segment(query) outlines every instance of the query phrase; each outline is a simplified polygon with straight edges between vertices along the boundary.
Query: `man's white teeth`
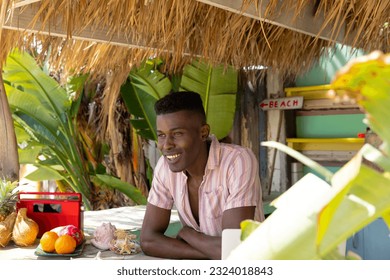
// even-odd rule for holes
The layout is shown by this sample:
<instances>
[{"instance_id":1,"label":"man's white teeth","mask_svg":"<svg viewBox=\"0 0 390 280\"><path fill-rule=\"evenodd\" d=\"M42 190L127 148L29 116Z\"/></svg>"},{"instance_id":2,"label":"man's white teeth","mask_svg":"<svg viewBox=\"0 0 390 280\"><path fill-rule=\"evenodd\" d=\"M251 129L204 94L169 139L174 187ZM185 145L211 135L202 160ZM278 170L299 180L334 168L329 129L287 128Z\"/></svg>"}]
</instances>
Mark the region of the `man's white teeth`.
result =
<instances>
[{"instance_id":1,"label":"man's white teeth","mask_svg":"<svg viewBox=\"0 0 390 280\"><path fill-rule=\"evenodd\" d=\"M178 156L179 158L179 154L174 154L176 155L169 155L165 156L168 158L166 159L172 160L177 158Z\"/></svg>"}]
</instances>

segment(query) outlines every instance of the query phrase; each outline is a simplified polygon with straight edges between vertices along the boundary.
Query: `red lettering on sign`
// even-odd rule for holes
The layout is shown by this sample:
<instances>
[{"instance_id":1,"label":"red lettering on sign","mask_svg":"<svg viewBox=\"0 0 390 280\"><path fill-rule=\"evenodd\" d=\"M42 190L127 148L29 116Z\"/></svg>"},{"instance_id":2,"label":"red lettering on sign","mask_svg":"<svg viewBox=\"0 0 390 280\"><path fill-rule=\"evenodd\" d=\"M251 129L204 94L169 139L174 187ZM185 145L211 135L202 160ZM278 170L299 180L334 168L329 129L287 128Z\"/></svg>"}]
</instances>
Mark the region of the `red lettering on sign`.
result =
<instances>
[{"instance_id":1,"label":"red lettering on sign","mask_svg":"<svg viewBox=\"0 0 390 280\"><path fill-rule=\"evenodd\" d=\"M291 109L302 108L303 98L304 97L297 97L295 98L285 98L269 100L269 99L264 100L259 104L262 109L265 110L273 109L274 110L280 109L282 110L287 109Z\"/></svg>"}]
</instances>

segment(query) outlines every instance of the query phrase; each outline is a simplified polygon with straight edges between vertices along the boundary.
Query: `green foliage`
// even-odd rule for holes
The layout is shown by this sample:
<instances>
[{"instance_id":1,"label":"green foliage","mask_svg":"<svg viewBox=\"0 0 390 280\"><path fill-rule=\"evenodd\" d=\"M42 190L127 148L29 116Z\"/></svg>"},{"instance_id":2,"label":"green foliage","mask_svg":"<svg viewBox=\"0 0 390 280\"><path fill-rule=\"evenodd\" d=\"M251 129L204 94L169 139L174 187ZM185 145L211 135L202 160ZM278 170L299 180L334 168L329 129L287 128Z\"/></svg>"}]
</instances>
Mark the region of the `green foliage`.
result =
<instances>
[{"instance_id":1,"label":"green foliage","mask_svg":"<svg viewBox=\"0 0 390 280\"><path fill-rule=\"evenodd\" d=\"M200 60L194 60L192 63L185 66L180 85L181 90L192 91L199 93L201 95L206 113L207 121L210 125L212 134L215 134L218 139L222 139L228 135L233 125L234 117L236 109L236 99L238 78L237 71L231 66L225 67L224 65L220 65L213 67L207 63Z\"/></svg>"},{"instance_id":2,"label":"green foliage","mask_svg":"<svg viewBox=\"0 0 390 280\"><path fill-rule=\"evenodd\" d=\"M390 130L388 125L390 101L390 55L383 55L377 51L369 55L352 61L339 71L331 85L335 94L346 91L350 94L349 98L354 98L366 113L366 124L382 139L382 144L378 148L366 143L362 148L349 162L333 175L326 173L327 182L310 173L305 176L287 191L271 203L276 209L260 226L251 233L230 255L229 259L338 259L346 257L337 253L337 246L353 234L378 218L382 217L386 223L390 226L390 160L389 156ZM306 164L312 164L311 160L296 152L292 153L287 147L281 149ZM280 148L281 143L265 143L266 146ZM316 165L311 165L320 172L324 170Z\"/></svg>"},{"instance_id":3,"label":"green foliage","mask_svg":"<svg viewBox=\"0 0 390 280\"><path fill-rule=\"evenodd\" d=\"M45 166L46 174L50 173L64 180L76 191L82 194L86 208L89 209L90 187L86 170L79 151L75 128L70 118L71 100L64 89L53 79L45 74L32 57L26 53L15 51L8 56L3 74L10 107L13 114L13 118L18 128L15 133L25 130L20 139L24 140L21 146L21 163L28 163L33 164L39 168ZM32 159L27 156L34 156Z\"/></svg>"},{"instance_id":4,"label":"green foliage","mask_svg":"<svg viewBox=\"0 0 390 280\"><path fill-rule=\"evenodd\" d=\"M53 79L45 74L30 55L15 51L8 56L4 71L4 78L6 90L15 125L15 131L19 145L19 158L20 164L31 164L37 167L37 170L27 175L27 179L38 181L47 180L54 180L64 182L71 187L74 191L82 194L84 205L87 210L91 209L90 201L91 197L91 176L95 177L101 172L98 165L94 170L83 157L83 147L80 141L82 137L77 128L76 118L78 113L84 84L88 76L73 77L68 82L66 89L62 87ZM102 174L105 181L111 180L107 186L118 189L136 201L143 201L132 185L106 174Z\"/></svg>"},{"instance_id":5,"label":"green foliage","mask_svg":"<svg viewBox=\"0 0 390 280\"><path fill-rule=\"evenodd\" d=\"M15 210L15 206L17 202L18 196L18 191L16 190L18 186L18 181L14 181L12 182L8 180L4 179L0 179L0 218L4 218L9 215L9 214Z\"/></svg>"},{"instance_id":6,"label":"green foliage","mask_svg":"<svg viewBox=\"0 0 390 280\"><path fill-rule=\"evenodd\" d=\"M157 70L158 66L162 63L158 60L147 60L140 68L132 70L126 83L121 87L121 95L129 111L134 117L130 120L133 127L139 135L146 139L157 140L156 127L156 115L154 109L154 105L157 100L169 93L172 87L170 80Z\"/></svg>"},{"instance_id":7,"label":"green foliage","mask_svg":"<svg viewBox=\"0 0 390 280\"><path fill-rule=\"evenodd\" d=\"M326 179L326 181L330 182L331 178L333 177L333 173L331 172L327 169L316 162L307 157L295 150L283 144L277 142L271 141L267 141L269 142L262 142L261 145L264 146L268 147L275 148L285 153L301 162Z\"/></svg>"},{"instance_id":8,"label":"green foliage","mask_svg":"<svg viewBox=\"0 0 390 280\"><path fill-rule=\"evenodd\" d=\"M240 240L242 241L246 239L255 229L259 227L261 223L253 220L248 220L245 220L240 223L241 233Z\"/></svg>"},{"instance_id":9,"label":"green foliage","mask_svg":"<svg viewBox=\"0 0 390 280\"><path fill-rule=\"evenodd\" d=\"M124 182L119 179L109 175L96 174L96 176L91 176L91 179L97 186L102 187L113 188L118 190L126 195L130 198L136 203L140 205L146 205L147 202L145 197L142 194L139 189Z\"/></svg>"},{"instance_id":10,"label":"green foliage","mask_svg":"<svg viewBox=\"0 0 390 280\"><path fill-rule=\"evenodd\" d=\"M121 91L123 99L129 111L133 116L131 122L138 134L147 139L157 141L154 106L155 102L167 94L172 90L187 91L195 91L201 95L206 112L207 121L211 127L211 132L221 139L227 136L231 129L233 124L235 111L237 87L237 71L230 67L217 66L213 67L203 62L196 60L184 67L184 71L182 76L172 76L171 80L157 69L162 61L149 60L138 69L132 70L127 81L122 87Z\"/></svg>"}]
</instances>

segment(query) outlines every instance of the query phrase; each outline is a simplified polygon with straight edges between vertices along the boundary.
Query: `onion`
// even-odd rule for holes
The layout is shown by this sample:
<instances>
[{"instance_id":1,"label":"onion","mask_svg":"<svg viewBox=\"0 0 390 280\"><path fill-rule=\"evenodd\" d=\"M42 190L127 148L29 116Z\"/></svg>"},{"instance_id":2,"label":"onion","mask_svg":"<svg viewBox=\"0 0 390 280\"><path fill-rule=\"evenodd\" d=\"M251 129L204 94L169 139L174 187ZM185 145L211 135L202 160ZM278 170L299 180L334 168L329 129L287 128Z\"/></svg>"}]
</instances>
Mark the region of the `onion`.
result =
<instances>
[{"instance_id":1,"label":"onion","mask_svg":"<svg viewBox=\"0 0 390 280\"><path fill-rule=\"evenodd\" d=\"M7 246L12 237L12 232L16 218L17 215L16 212L13 212L7 216L1 223L0 221L0 246L4 247Z\"/></svg>"},{"instance_id":2,"label":"onion","mask_svg":"<svg viewBox=\"0 0 390 280\"><path fill-rule=\"evenodd\" d=\"M34 244L36 239L39 232L39 226L34 220L27 217L27 208L20 208L17 214L16 220L13 229L12 234L12 238L16 245L23 246L29 246Z\"/></svg>"}]
</instances>

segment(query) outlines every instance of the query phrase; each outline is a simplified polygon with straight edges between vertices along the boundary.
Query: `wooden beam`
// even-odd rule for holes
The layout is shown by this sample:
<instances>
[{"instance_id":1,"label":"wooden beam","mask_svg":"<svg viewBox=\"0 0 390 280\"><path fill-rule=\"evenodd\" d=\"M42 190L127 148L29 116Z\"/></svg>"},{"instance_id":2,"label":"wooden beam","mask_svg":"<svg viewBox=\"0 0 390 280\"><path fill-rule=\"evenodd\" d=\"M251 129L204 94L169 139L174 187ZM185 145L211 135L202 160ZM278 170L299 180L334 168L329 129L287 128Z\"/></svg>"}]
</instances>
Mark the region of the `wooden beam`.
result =
<instances>
[{"instance_id":1,"label":"wooden beam","mask_svg":"<svg viewBox=\"0 0 390 280\"><path fill-rule=\"evenodd\" d=\"M59 21L53 23L44 25L39 21L33 26L31 25L35 15L35 11L31 5L27 5L29 1L23 1L19 4L23 2L26 4L21 8L15 8L12 17L8 18L2 27L5 29L21 31L26 32L65 38L69 38L67 31L62 26L64 25ZM131 39L131 34L123 34L119 35L115 33L111 35L107 27L96 27L95 25L94 30L88 26L81 31L76 33L76 32L71 35L71 39L81 40L104 43L132 48L154 49L145 44L137 43Z\"/></svg>"},{"instance_id":2,"label":"wooden beam","mask_svg":"<svg viewBox=\"0 0 390 280\"><path fill-rule=\"evenodd\" d=\"M13 9L18 8L31 4L42 1L40 0L23 0L15 2L12 3L12 7Z\"/></svg>"},{"instance_id":3,"label":"wooden beam","mask_svg":"<svg viewBox=\"0 0 390 280\"><path fill-rule=\"evenodd\" d=\"M347 44L345 37L345 27L344 23L338 34L332 34L332 27L328 26L321 31L324 21L324 14L313 16L314 5L315 5L314 1L307 1L305 6L304 6L300 16L294 19L294 10L287 11L273 18L264 17L266 10L266 8L270 0L263 0L258 2L261 3L260 10L257 10L254 3L249 4L243 11L242 4L243 1L231 0L195 0L197 1L229 11L259 20L305 34L333 42L337 42L343 44ZM278 1L278 7L276 11L281 10L282 1Z\"/></svg>"},{"instance_id":4,"label":"wooden beam","mask_svg":"<svg viewBox=\"0 0 390 280\"><path fill-rule=\"evenodd\" d=\"M81 31L72 33L70 38L66 29L62 28L63 24L59 20L53 23L44 25L39 20L33 27L32 24L36 12L30 4L41 1L42 0L28 0L19 2L19 7L22 3L26 4L18 8L14 8L13 15L4 23L3 28L6 29L52 36L57 37L101 43L105 43L113 45L131 48L135 48L149 50L156 50L158 49L143 42L137 42L133 40L130 32L126 34L116 32L112 32L106 27L99 27L95 26L92 28L87 26ZM173 51L167 49L163 50L159 49L159 51L171 52ZM185 51L182 55L193 55ZM200 56L199 54L194 56Z\"/></svg>"},{"instance_id":5,"label":"wooden beam","mask_svg":"<svg viewBox=\"0 0 390 280\"><path fill-rule=\"evenodd\" d=\"M254 4L250 5L242 12L242 1L232 0L197 0L197 1L259 20L260 20L298 32L322 39L346 44L344 28L340 28L340 33L336 36L332 34L331 26L321 30L324 19L323 15L312 16L314 5L310 2L306 5L298 18L294 21L294 11L286 12L279 16L271 19L264 17L265 9L270 0L262 0L261 10L257 11ZM60 22L49 26L39 26L39 22L35 27L31 26L31 22L35 15L32 4L41 0L24 0L15 3L13 7L14 11L12 17L8 19L3 28L41 34L68 38L67 32L62 28ZM151 49L145 44L136 42L124 34L117 35L117 33L110 35L108 28L103 28L88 29L88 28L78 33L72 34L72 39L91 41L105 43L109 43L114 45L138 48Z\"/></svg>"}]
</instances>

